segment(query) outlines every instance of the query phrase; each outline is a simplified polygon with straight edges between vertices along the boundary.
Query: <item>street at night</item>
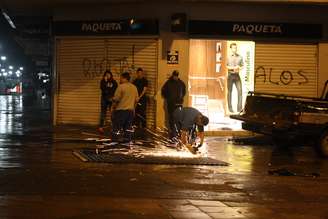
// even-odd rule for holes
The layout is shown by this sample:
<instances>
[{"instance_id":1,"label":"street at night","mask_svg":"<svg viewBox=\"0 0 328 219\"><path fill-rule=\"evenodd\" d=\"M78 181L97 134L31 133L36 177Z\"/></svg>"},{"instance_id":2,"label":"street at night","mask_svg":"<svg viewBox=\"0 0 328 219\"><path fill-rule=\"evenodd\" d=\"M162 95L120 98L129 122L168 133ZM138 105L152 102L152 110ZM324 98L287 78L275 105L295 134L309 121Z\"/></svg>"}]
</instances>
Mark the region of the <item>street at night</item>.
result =
<instances>
[{"instance_id":1,"label":"street at night","mask_svg":"<svg viewBox=\"0 0 328 219\"><path fill-rule=\"evenodd\" d=\"M1 181L0 218L160 218L270 218L326 218L328 214L326 207L328 199L328 160L320 159L310 146L299 147L296 145L289 149L280 149L272 145L268 139L263 138L253 139L244 137L245 141L232 143L231 137L207 137L208 156L230 163L228 167L216 166L113 164L83 162L72 154L73 150L86 147L95 148L95 144L81 141L70 141L69 139L87 139L81 132L96 133L92 128L67 126L53 129L49 126L50 115L46 102L34 102L31 97L13 96L1 96L0 132L1 136L0 161Z\"/></svg>"},{"instance_id":2,"label":"street at night","mask_svg":"<svg viewBox=\"0 0 328 219\"><path fill-rule=\"evenodd\" d=\"M328 0L74 0L0 0L0 219L243 219L328 219Z\"/></svg>"}]
</instances>

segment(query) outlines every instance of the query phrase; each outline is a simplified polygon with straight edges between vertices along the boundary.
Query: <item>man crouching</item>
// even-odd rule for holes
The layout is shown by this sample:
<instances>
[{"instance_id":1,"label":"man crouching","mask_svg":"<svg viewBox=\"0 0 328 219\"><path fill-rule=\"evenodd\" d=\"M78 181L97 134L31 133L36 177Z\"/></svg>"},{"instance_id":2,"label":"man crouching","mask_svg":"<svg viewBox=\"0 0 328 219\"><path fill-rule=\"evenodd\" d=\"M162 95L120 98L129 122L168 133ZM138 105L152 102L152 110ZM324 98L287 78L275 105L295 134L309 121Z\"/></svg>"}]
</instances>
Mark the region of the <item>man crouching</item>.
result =
<instances>
[{"instance_id":1,"label":"man crouching","mask_svg":"<svg viewBox=\"0 0 328 219\"><path fill-rule=\"evenodd\" d=\"M197 148L202 146L202 145L204 141L204 126L205 126L209 123L209 119L196 109L191 107L182 107L178 108L174 111L174 113L175 131L175 135L176 137L180 136L180 143L184 144L185 145L193 144L197 136L196 135L196 127L198 132L198 137L200 138L200 142L198 146L196 146Z\"/></svg>"}]
</instances>

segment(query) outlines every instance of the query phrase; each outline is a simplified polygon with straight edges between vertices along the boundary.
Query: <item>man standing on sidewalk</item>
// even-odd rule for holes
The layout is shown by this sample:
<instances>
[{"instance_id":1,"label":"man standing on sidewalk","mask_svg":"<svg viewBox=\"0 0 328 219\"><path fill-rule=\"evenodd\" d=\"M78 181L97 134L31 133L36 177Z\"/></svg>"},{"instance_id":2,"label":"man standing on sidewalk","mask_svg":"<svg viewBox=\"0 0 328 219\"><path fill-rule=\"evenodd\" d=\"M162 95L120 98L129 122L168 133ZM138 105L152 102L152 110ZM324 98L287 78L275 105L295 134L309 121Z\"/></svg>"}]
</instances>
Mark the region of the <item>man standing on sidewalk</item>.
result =
<instances>
[{"instance_id":1,"label":"man standing on sidewalk","mask_svg":"<svg viewBox=\"0 0 328 219\"><path fill-rule=\"evenodd\" d=\"M133 81L133 83L137 88L139 96L139 100L136 107L135 112L135 117L134 122L137 127L146 128L146 109L147 101L146 94L148 86L148 80L144 77L143 70L142 68L138 68L136 74L137 74L137 78Z\"/></svg>"},{"instance_id":2,"label":"man standing on sidewalk","mask_svg":"<svg viewBox=\"0 0 328 219\"><path fill-rule=\"evenodd\" d=\"M113 137L114 139L118 137L118 134L122 129L124 133L124 137L129 141L131 140L132 132L132 127L134 116L134 112L136 104L138 101L138 93L137 89L130 81L130 74L126 72L121 74L120 79L120 84L116 90L113 99L113 107L112 111L113 111L112 117L113 131Z\"/></svg>"},{"instance_id":3,"label":"man standing on sidewalk","mask_svg":"<svg viewBox=\"0 0 328 219\"><path fill-rule=\"evenodd\" d=\"M179 72L175 70L174 72L173 70L172 76L167 80L163 86L161 91L162 95L166 102L169 123L170 133L171 137L174 136L175 129L174 124L174 120L173 113L178 107L182 107L184 97L186 93L186 87L184 82L183 81L179 79Z\"/></svg>"}]
</instances>

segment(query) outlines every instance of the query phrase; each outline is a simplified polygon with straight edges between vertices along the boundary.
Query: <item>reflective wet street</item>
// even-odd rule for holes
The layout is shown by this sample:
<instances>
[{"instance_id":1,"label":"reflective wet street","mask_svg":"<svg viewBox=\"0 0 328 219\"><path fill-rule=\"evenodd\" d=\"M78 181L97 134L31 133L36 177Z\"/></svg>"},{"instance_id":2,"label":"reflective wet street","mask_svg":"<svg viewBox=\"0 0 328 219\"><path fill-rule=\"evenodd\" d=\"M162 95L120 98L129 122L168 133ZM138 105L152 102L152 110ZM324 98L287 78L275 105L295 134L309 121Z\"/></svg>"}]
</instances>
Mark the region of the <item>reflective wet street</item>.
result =
<instances>
[{"instance_id":1,"label":"reflective wet street","mask_svg":"<svg viewBox=\"0 0 328 219\"><path fill-rule=\"evenodd\" d=\"M261 137L244 137L233 140L231 136L207 137L207 156L230 163L229 166L144 165L136 164L112 164L83 162L72 154L73 150L88 147L95 147L95 143L82 140L89 137L82 133L96 133L96 128L73 126L52 127L49 100L26 96L0 96L0 218L122 218L140 219L145 218L208 219L224 218L222 219L239 218L263 219L272 218L304 219L328 218L328 161L318 157L310 146L295 145L289 148L275 146L270 139Z\"/></svg>"}]
</instances>

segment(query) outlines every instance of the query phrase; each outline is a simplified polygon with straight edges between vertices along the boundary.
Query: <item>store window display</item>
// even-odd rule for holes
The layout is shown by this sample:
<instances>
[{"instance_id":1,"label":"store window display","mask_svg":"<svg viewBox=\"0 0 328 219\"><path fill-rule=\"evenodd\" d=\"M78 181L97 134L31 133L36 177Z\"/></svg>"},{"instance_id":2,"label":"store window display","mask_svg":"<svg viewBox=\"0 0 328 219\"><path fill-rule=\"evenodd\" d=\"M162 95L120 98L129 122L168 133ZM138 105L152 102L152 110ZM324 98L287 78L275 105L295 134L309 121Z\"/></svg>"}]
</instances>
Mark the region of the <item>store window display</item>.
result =
<instances>
[{"instance_id":1,"label":"store window display","mask_svg":"<svg viewBox=\"0 0 328 219\"><path fill-rule=\"evenodd\" d=\"M206 129L211 131L220 130L233 130L242 128L240 123L230 119L228 115L240 112L248 92L253 91L254 85L254 57L255 43L250 41L237 41L215 40L202 40L190 39L189 94L189 102L191 106L196 108L210 119L210 123Z\"/></svg>"},{"instance_id":2,"label":"store window display","mask_svg":"<svg viewBox=\"0 0 328 219\"><path fill-rule=\"evenodd\" d=\"M235 112L234 111L232 107L232 92L233 86L235 86L237 90L237 101L238 99L237 107L237 111L240 112L242 108L242 83L240 78L240 74L244 65L243 57L239 54L237 52L237 44L235 43L231 43L229 47L231 51L230 55L228 55L227 60L227 68L228 72L227 81L227 96L228 108L231 113Z\"/></svg>"}]
</instances>

